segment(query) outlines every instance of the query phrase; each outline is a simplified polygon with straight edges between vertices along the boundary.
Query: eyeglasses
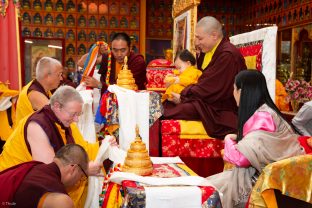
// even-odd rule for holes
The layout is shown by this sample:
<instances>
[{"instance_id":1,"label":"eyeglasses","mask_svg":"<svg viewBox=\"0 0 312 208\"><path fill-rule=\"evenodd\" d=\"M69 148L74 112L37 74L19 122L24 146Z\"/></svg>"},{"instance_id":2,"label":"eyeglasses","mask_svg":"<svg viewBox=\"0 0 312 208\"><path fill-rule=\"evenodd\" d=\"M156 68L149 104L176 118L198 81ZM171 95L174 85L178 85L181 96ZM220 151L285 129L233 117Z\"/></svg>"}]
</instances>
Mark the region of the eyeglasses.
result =
<instances>
[{"instance_id":1,"label":"eyeglasses","mask_svg":"<svg viewBox=\"0 0 312 208\"><path fill-rule=\"evenodd\" d=\"M51 75L56 75L58 77L62 77L63 73L64 72L60 72L56 73L48 73Z\"/></svg>"},{"instance_id":2,"label":"eyeglasses","mask_svg":"<svg viewBox=\"0 0 312 208\"><path fill-rule=\"evenodd\" d=\"M81 179L83 181L87 180L88 176L84 170L81 166L80 164L76 164L81 170L82 171L84 175Z\"/></svg>"},{"instance_id":3,"label":"eyeglasses","mask_svg":"<svg viewBox=\"0 0 312 208\"><path fill-rule=\"evenodd\" d=\"M61 108L64 109L64 113L65 111L67 115L72 118L76 117L80 117L83 113L84 112L70 112L63 107Z\"/></svg>"},{"instance_id":4,"label":"eyeglasses","mask_svg":"<svg viewBox=\"0 0 312 208\"><path fill-rule=\"evenodd\" d=\"M77 112L73 113L66 111L64 112L66 112L68 116L73 117L79 117L84 113L82 112Z\"/></svg>"}]
</instances>

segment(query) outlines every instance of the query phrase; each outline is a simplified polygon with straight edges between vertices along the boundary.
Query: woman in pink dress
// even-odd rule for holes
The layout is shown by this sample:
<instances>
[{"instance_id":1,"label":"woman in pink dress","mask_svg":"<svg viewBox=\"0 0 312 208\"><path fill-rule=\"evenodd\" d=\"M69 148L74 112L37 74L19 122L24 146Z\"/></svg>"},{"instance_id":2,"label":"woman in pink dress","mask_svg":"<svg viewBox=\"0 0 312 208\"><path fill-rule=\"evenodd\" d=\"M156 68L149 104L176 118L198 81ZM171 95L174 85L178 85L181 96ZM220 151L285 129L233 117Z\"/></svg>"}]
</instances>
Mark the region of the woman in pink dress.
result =
<instances>
[{"instance_id":1,"label":"woman in pink dress","mask_svg":"<svg viewBox=\"0 0 312 208\"><path fill-rule=\"evenodd\" d=\"M262 170L265 166L273 162L297 155L305 153L298 140L299 136L294 126L283 118L281 113L275 105L270 96L267 87L265 77L261 72L254 70L241 71L235 78L234 89L233 93L238 107L238 127L237 134L230 134L225 137L224 160L236 165L233 169L211 176L207 178L219 191L223 193L222 201L223 207L245 207L253 185L256 181Z\"/></svg>"}]
</instances>

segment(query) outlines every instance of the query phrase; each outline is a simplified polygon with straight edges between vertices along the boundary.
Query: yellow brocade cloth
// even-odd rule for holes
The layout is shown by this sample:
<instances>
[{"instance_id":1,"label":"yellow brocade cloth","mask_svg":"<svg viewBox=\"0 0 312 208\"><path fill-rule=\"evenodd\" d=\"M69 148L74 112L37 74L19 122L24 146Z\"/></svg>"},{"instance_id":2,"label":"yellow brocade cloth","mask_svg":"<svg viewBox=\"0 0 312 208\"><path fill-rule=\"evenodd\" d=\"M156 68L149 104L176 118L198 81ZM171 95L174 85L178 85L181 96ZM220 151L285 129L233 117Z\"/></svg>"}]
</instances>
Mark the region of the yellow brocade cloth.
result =
<instances>
[{"instance_id":1,"label":"yellow brocade cloth","mask_svg":"<svg viewBox=\"0 0 312 208\"><path fill-rule=\"evenodd\" d=\"M260 176L252 191L249 204L249 207L262 207L277 208L277 204L274 192L274 188L278 190L284 195L304 201L312 204L312 185L311 181L312 177L312 155L300 155L283 160L267 165Z\"/></svg>"},{"instance_id":2,"label":"yellow brocade cloth","mask_svg":"<svg viewBox=\"0 0 312 208\"><path fill-rule=\"evenodd\" d=\"M2 154L0 156L0 171L6 169L24 162L32 161L32 156L28 151L24 137L24 127L27 120L29 116L25 117L27 118L22 119L15 130L8 139L4 145ZM81 145L85 149L88 154L90 160L94 160L98 151L99 147L98 142L94 143L89 143L84 140L76 124L72 123L70 126L75 143ZM78 184L70 190L68 191L69 195L73 200L76 208L84 207L84 203L86 198L87 190L87 186L85 181L84 183ZM62 137L63 141L65 141L65 130L61 129L60 125L57 125L59 131Z\"/></svg>"},{"instance_id":3,"label":"yellow brocade cloth","mask_svg":"<svg viewBox=\"0 0 312 208\"><path fill-rule=\"evenodd\" d=\"M29 88L32 84L34 80L32 80L32 81L25 86L24 86L19 95L16 107L16 123L17 123L25 117L33 113L34 111L31 103L28 97L28 95L27 93ZM49 92L49 96L51 96L51 92Z\"/></svg>"},{"instance_id":4,"label":"yellow brocade cloth","mask_svg":"<svg viewBox=\"0 0 312 208\"><path fill-rule=\"evenodd\" d=\"M201 121L195 121L179 120L180 126L181 131L180 136L181 139L211 139L211 137L207 134L203 125Z\"/></svg>"},{"instance_id":5,"label":"yellow brocade cloth","mask_svg":"<svg viewBox=\"0 0 312 208\"><path fill-rule=\"evenodd\" d=\"M211 61L213 55L216 49L221 41L222 40L220 40L211 51L206 53L204 57L204 59L202 65L202 69L204 69L208 66Z\"/></svg>"},{"instance_id":6,"label":"yellow brocade cloth","mask_svg":"<svg viewBox=\"0 0 312 208\"><path fill-rule=\"evenodd\" d=\"M192 84L196 84L198 80L199 77L201 76L202 72L195 67L193 66L191 66L187 68L178 76L179 78L179 83L174 83L169 86L164 94L162 99L164 100L172 96L171 94L172 92L180 94L183 89L187 86Z\"/></svg>"}]
</instances>

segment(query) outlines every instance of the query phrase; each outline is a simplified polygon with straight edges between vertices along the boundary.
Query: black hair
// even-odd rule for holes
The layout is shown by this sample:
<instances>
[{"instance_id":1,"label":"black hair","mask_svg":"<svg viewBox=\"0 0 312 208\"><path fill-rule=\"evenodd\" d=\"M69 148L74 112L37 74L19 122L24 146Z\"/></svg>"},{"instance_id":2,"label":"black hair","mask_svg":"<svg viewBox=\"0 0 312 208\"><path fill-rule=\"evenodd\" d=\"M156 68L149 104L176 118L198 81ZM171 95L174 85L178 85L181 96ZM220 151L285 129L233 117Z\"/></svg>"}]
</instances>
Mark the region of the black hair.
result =
<instances>
[{"instance_id":1,"label":"black hair","mask_svg":"<svg viewBox=\"0 0 312 208\"><path fill-rule=\"evenodd\" d=\"M176 61L177 57L178 58L183 61L185 62L190 61L190 62L193 67L196 63L196 59L195 57L189 50L185 49L180 51L176 54L174 61Z\"/></svg>"},{"instance_id":2,"label":"black hair","mask_svg":"<svg viewBox=\"0 0 312 208\"><path fill-rule=\"evenodd\" d=\"M112 38L112 41L117 40L122 40L126 41L129 48L130 48L131 43L131 39L130 39L129 35L123 32L117 32L119 33L115 33Z\"/></svg>"},{"instance_id":3,"label":"black hair","mask_svg":"<svg viewBox=\"0 0 312 208\"><path fill-rule=\"evenodd\" d=\"M238 110L238 132L237 141L241 140L243 136L243 127L246 122L255 112L261 105L266 104L272 109L284 120L289 124L296 133L299 133L296 129L291 123L284 119L282 114L276 106L270 96L267 86L266 80L264 76L260 71L254 70L244 70L236 75L235 79L235 83L237 90L241 90L240 94L240 98Z\"/></svg>"}]
</instances>

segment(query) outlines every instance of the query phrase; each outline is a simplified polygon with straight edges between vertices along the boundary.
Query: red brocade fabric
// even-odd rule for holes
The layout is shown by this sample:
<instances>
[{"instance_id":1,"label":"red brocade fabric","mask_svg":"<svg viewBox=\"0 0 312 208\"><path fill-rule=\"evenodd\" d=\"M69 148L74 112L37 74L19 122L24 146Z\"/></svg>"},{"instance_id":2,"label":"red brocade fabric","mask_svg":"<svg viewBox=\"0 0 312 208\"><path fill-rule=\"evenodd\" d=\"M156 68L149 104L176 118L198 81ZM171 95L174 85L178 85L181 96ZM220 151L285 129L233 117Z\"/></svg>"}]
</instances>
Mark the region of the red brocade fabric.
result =
<instances>
[{"instance_id":1,"label":"red brocade fabric","mask_svg":"<svg viewBox=\"0 0 312 208\"><path fill-rule=\"evenodd\" d=\"M218 173L223 171L223 160L221 155L221 151L224 147L223 140L209 138L205 139L198 139L195 134L193 139L181 139L180 136L181 128L178 120L162 120L161 123L162 156L168 156L172 157L174 156L178 156L182 159L184 163L200 176L205 177Z\"/></svg>"},{"instance_id":2,"label":"red brocade fabric","mask_svg":"<svg viewBox=\"0 0 312 208\"><path fill-rule=\"evenodd\" d=\"M148 67L147 70L147 89L157 90L157 88L161 88L161 89L165 90L165 86L164 79L167 74L173 74L173 72L172 72L174 68L166 67Z\"/></svg>"},{"instance_id":3,"label":"red brocade fabric","mask_svg":"<svg viewBox=\"0 0 312 208\"><path fill-rule=\"evenodd\" d=\"M205 139L197 139L195 134L193 139L180 139L180 125L178 120L163 120L161 128L162 136L162 156L167 156L171 157L176 156L185 157L210 158L216 158L221 157L221 151L224 147L223 141L218 139L213 139L209 138Z\"/></svg>"},{"instance_id":4,"label":"red brocade fabric","mask_svg":"<svg viewBox=\"0 0 312 208\"><path fill-rule=\"evenodd\" d=\"M263 41L259 41L250 43L246 44L240 45L237 46L239 50L244 57L249 56L256 56L256 69L260 71L262 71L262 55ZM248 64L247 65L248 67Z\"/></svg>"}]
</instances>

